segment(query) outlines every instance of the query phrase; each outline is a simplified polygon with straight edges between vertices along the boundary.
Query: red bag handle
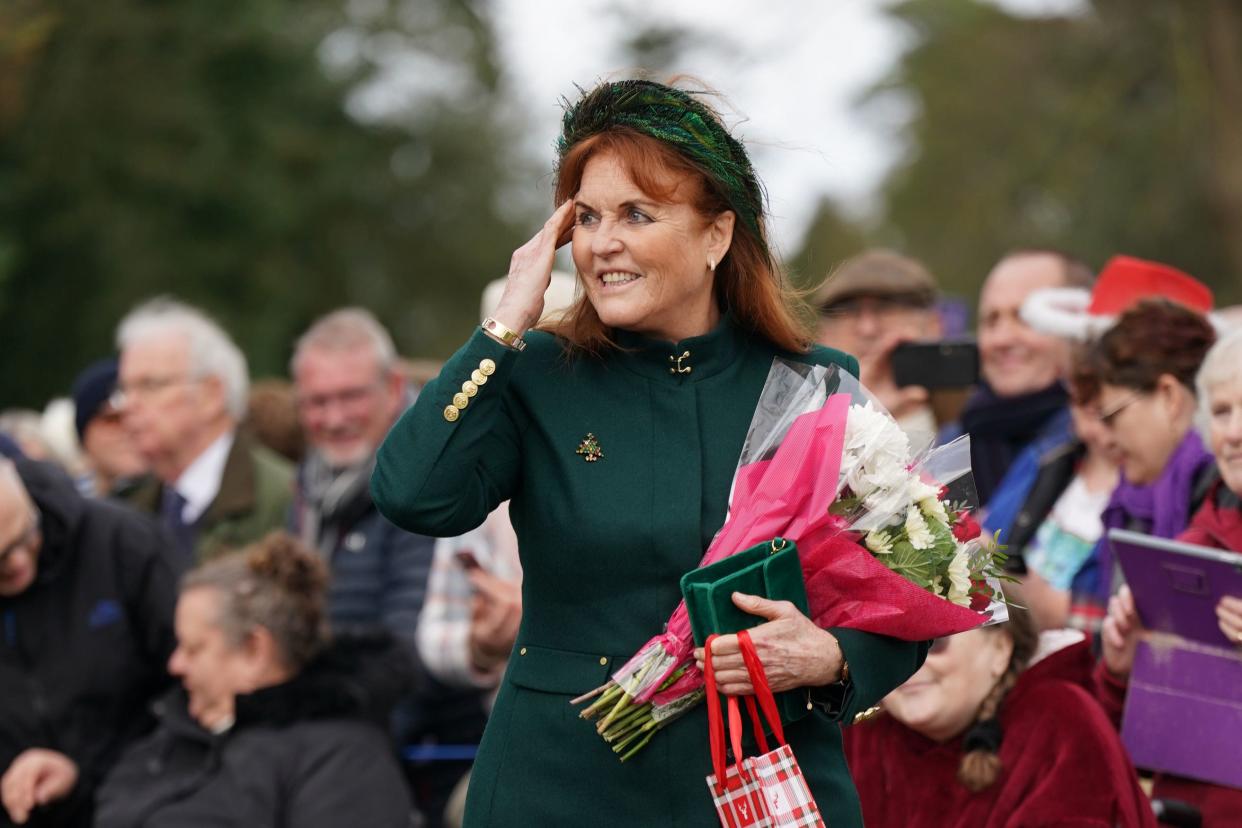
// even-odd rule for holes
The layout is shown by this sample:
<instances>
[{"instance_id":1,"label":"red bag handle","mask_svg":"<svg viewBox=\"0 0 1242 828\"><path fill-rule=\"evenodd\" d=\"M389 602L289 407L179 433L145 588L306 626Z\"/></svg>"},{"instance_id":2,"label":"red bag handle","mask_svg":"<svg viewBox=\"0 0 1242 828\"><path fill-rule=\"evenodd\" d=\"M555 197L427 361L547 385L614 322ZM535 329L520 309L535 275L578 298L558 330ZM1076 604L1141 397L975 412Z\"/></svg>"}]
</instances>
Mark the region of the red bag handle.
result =
<instances>
[{"instance_id":1,"label":"red bag handle","mask_svg":"<svg viewBox=\"0 0 1242 828\"><path fill-rule=\"evenodd\" d=\"M708 637L705 643L704 671L709 723L709 741L712 765L717 781L718 789L723 792L725 775L725 752L724 731L725 727L722 714L719 694L712 662L711 648L718 635L713 634Z\"/></svg>"},{"instance_id":2,"label":"red bag handle","mask_svg":"<svg viewBox=\"0 0 1242 828\"><path fill-rule=\"evenodd\" d=\"M767 679L766 674L748 631L744 629L738 633L739 647L759 703L778 743L782 745L787 744L774 696ZM756 731L762 734L762 727L756 723Z\"/></svg>"},{"instance_id":3,"label":"red bag handle","mask_svg":"<svg viewBox=\"0 0 1242 828\"><path fill-rule=\"evenodd\" d=\"M727 760L725 744L727 735L735 760L740 762L743 757L741 745L742 722L736 696L727 696L727 728L711 656L711 648L718 635L710 635L705 644L704 672L709 722L709 741L712 764L720 789L723 790ZM780 745L786 743L776 704L760 660L748 632L744 630L738 633L739 646L756 694L746 696L745 700L760 752L767 753L770 749L756 703L756 698Z\"/></svg>"}]
</instances>

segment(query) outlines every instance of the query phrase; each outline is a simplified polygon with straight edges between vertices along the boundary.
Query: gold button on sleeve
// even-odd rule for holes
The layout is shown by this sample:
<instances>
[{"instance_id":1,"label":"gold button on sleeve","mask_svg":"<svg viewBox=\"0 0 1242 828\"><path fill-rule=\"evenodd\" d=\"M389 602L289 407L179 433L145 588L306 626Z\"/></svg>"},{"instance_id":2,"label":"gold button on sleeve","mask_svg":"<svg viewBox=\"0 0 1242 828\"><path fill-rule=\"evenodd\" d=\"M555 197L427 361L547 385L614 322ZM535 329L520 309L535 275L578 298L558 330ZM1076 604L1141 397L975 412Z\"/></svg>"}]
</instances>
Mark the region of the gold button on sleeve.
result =
<instances>
[{"instance_id":1,"label":"gold button on sleeve","mask_svg":"<svg viewBox=\"0 0 1242 828\"><path fill-rule=\"evenodd\" d=\"M478 385L471 381L464 381L461 387L462 392L466 394L469 397L473 397L477 395L478 391Z\"/></svg>"},{"instance_id":2,"label":"gold button on sleeve","mask_svg":"<svg viewBox=\"0 0 1242 828\"><path fill-rule=\"evenodd\" d=\"M465 409L469 403L469 398L465 393L459 392L452 397L452 405L459 409Z\"/></svg>"},{"instance_id":3,"label":"gold button on sleeve","mask_svg":"<svg viewBox=\"0 0 1242 828\"><path fill-rule=\"evenodd\" d=\"M608 662L608 658L606 657L601 657L599 661L600 665L602 666L606 666Z\"/></svg>"},{"instance_id":4,"label":"gold button on sleeve","mask_svg":"<svg viewBox=\"0 0 1242 828\"><path fill-rule=\"evenodd\" d=\"M476 369L471 373L471 381L478 386L482 386L488 381L487 376L483 374L480 370Z\"/></svg>"},{"instance_id":5,"label":"gold button on sleeve","mask_svg":"<svg viewBox=\"0 0 1242 828\"><path fill-rule=\"evenodd\" d=\"M524 647L520 649L519 654L523 656L527 654L527 649L528 648Z\"/></svg>"},{"instance_id":6,"label":"gold button on sleeve","mask_svg":"<svg viewBox=\"0 0 1242 828\"><path fill-rule=\"evenodd\" d=\"M489 358L485 358L480 362L478 370L485 376L489 377L495 373L496 365L494 361Z\"/></svg>"},{"instance_id":7,"label":"gold button on sleeve","mask_svg":"<svg viewBox=\"0 0 1242 828\"><path fill-rule=\"evenodd\" d=\"M445 420L451 423L457 421L460 415L459 409L454 406L450 405L445 407L443 414Z\"/></svg>"}]
</instances>

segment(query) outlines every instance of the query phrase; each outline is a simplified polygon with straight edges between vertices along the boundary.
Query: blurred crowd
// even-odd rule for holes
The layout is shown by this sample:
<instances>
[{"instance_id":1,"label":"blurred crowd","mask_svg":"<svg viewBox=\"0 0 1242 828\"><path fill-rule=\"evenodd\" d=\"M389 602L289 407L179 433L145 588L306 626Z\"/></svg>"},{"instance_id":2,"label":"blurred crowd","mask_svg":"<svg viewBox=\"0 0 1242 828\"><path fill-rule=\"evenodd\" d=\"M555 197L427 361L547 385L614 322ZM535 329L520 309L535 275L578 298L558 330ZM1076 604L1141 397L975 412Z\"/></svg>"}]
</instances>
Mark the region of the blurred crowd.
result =
<instances>
[{"instance_id":1,"label":"blurred crowd","mask_svg":"<svg viewBox=\"0 0 1242 828\"><path fill-rule=\"evenodd\" d=\"M516 540L503 506L465 537L432 539L401 531L377 512L368 487L379 444L437 368L400 358L389 334L366 309L344 308L317 320L294 345L288 378L250 382L246 359L223 328L195 307L164 297L135 307L116 327L116 353L88 366L43 412L11 410L0 418L0 628L0 825L180 826L197 824L434 826L459 824L470 764L521 621L521 571ZM1242 790L1135 764L1118 733L1136 651L1149 632L1111 554L1105 531L1116 528L1242 551L1242 336L1199 281L1167 265L1118 256L1099 273L1058 250L1015 250L994 265L978 298L977 352L925 266L893 251L868 250L838 267L811 298L823 343L858 356L862 381L921 446L968 434L983 523L1007 545L1011 621L935 642L923 668L872 716L847 729L847 750L868 825L1040 825L1040 801L1087 796L1097 785L1119 790L1116 825L1232 825L1242 820ZM1242 642L1241 594L1213 607L1221 630L1231 642ZM574 279L556 275L546 301L551 314L571 303Z\"/></svg>"}]
</instances>

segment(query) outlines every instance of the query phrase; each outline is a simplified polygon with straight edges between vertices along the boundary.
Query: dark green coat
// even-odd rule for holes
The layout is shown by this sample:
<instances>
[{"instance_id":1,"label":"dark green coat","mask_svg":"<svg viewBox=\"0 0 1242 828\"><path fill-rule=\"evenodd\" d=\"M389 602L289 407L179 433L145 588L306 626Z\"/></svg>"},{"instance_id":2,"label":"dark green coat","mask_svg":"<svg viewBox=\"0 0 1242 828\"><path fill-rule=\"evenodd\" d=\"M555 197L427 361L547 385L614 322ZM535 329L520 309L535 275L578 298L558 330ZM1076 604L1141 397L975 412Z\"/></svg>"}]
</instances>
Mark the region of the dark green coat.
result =
<instances>
[{"instance_id":1,"label":"dark green coat","mask_svg":"<svg viewBox=\"0 0 1242 828\"><path fill-rule=\"evenodd\" d=\"M599 685L662 626L680 599L679 578L694 567L723 521L731 479L760 392L775 355L858 370L855 359L823 348L796 358L742 332L726 320L714 332L673 345L620 334L627 349L601 358L567 358L550 335L530 333L526 351L517 354L477 331L393 429L380 451L372 485L375 501L385 516L411 531L447 537L475 528L498 503L511 498L510 512L519 540L524 573L522 626L472 776L466 826L715 826L718 822L704 778L710 771L705 711L702 706L669 726L632 760L622 764L568 700ZM839 722L850 720L916 671L924 654L921 646L847 630L836 630L854 677L842 710L832 717L816 709L785 729L831 828L862 824L857 799L842 755ZM486 360L496 368L461 411L452 400ZM591 432L604 455L592 463L576 452Z\"/></svg>"}]
</instances>

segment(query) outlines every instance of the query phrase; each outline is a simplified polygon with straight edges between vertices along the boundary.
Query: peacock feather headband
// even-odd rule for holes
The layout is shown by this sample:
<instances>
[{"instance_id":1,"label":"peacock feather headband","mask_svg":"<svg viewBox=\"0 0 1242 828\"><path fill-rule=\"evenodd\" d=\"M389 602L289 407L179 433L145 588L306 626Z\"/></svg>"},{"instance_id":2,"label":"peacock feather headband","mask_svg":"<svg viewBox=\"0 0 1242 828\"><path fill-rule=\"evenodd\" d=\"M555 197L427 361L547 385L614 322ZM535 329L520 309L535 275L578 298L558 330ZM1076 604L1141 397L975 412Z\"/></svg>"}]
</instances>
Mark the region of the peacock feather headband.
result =
<instances>
[{"instance_id":1,"label":"peacock feather headband","mask_svg":"<svg viewBox=\"0 0 1242 828\"><path fill-rule=\"evenodd\" d=\"M743 145L729 133L711 109L685 91L647 80L633 79L601 84L573 104L566 103L562 132L556 143L558 165L574 145L596 134L618 127L627 127L672 146L718 185L741 222L766 249L766 238L761 228L764 198L762 189Z\"/></svg>"}]
</instances>

